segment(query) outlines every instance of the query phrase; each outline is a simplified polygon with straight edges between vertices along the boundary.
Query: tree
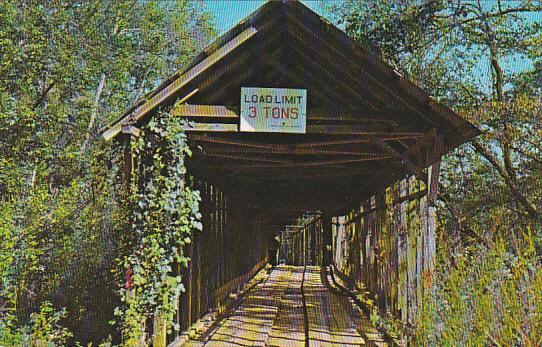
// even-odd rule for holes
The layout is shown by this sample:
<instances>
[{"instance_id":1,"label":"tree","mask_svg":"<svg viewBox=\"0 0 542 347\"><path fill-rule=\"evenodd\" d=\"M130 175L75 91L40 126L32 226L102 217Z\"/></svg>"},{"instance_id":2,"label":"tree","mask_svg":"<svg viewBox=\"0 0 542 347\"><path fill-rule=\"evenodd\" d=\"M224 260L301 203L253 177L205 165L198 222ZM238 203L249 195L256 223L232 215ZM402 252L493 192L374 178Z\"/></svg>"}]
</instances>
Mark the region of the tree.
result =
<instances>
[{"instance_id":1,"label":"tree","mask_svg":"<svg viewBox=\"0 0 542 347\"><path fill-rule=\"evenodd\" d=\"M56 308L66 306L69 319L62 320L84 344L91 338L98 340L113 332L107 323L118 300L113 282L121 279L112 277L111 270L115 265L114 260L123 251L122 242L126 213L118 204L121 198L115 178L117 167L115 162L119 149L100 141L97 130L120 114L139 97L152 89L163 79L190 60L214 35L209 16L200 2L186 1L167 2L126 0L105 0L101 1L5 1L0 4L0 237L0 318L3 322L11 321L11 329L0 323L0 344L10 344L2 339L8 329L17 330L45 300L52 301ZM92 300L97 296L105 296L104 300Z\"/></svg>"},{"instance_id":2,"label":"tree","mask_svg":"<svg viewBox=\"0 0 542 347\"><path fill-rule=\"evenodd\" d=\"M540 344L542 321L539 316L542 288L541 275L542 233L541 223L542 203L541 99L542 23L542 3L538 1L435 0L424 2L400 0L349 1L331 6L330 11L348 34L385 59L404 75L418 84L430 94L477 125L484 133L470 144L463 145L442 160L439 213L440 218L437 271L413 336L415 345L503 345L534 346Z\"/></svg>"}]
</instances>

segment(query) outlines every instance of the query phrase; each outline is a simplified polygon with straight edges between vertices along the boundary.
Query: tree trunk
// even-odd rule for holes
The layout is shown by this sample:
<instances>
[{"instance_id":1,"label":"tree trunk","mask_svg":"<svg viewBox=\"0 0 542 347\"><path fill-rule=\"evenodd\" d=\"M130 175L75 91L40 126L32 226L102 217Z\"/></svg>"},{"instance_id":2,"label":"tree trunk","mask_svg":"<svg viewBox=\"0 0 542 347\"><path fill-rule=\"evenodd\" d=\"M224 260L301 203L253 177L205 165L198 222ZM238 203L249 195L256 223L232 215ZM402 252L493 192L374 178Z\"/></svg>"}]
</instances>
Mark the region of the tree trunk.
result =
<instances>
[{"instance_id":1,"label":"tree trunk","mask_svg":"<svg viewBox=\"0 0 542 347\"><path fill-rule=\"evenodd\" d=\"M97 117L100 99L105 85L106 80L106 76L105 72L102 72L99 79L98 85L96 89L91 115L87 128L86 138L81 147L81 152L84 152L89 145L93 134L93 130L95 126ZM119 30L119 16L117 16L115 24L112 33L112 37L114 37L118 34Z\"/></svg>"},{"instance_id":2,"label":"tree trunk","mask_svg":"<svg viewBox=\"0 0 542 347\"><path fill-rule=\"evenodd\" d=\"M491 152L479 143L473 140L473 145L477 152L483 156L497 171L503 179L505 183L512 193L512 195L520 207L525 211L527 216L534 221L540 220L540 214L535 207L531 205L524 193L520 191L517 185L517 174L513 166L511 158L511 145L508 139L508 128L505 123L504 136L505 140L500 142L503 154L503 164L501 164L497 157ZM485 27L487 38L486 42L488 46L490 54L490 61L494 76L494 88L495 98L500 102L504 102L504 74L498 58L498 49L496 45L496 39L493 31L486 17L485 18Z\"/></svg>"},{"instance_id":3,"label":"tree trunk","mask_svg":"<svg viewBox=\"0 0 542 347\"><path fill-rule=\"evenodd\" d=\"M91 137L93 135L93 131L96 121L99 105L100 98L103 91L106 79L105 72L102 72L98 84L95 94L94 100L92 108L91 116L88 123L86 137L81 148L81 152L84 152L90 143Z\"/></svg>"}]
</instances>

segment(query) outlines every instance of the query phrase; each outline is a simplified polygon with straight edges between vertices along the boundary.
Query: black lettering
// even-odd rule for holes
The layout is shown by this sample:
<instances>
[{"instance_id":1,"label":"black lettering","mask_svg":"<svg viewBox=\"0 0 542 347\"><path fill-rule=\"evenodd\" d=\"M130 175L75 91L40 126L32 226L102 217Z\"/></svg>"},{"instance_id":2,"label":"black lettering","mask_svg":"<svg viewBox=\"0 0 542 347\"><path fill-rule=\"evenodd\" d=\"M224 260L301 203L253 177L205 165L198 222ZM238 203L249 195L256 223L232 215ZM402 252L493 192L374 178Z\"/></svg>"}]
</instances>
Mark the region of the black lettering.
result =
<instances>
[{"instance_id":1,"label":"black lettering","mask_svg":"<svg viewBox=\"0 0 542 347\"><path fill-rule=\"evenodd\" d=\"M286 103L293 104L291 103L295 103L295 96L285 96L284 98Z\"/></svg>"}]
</instances>

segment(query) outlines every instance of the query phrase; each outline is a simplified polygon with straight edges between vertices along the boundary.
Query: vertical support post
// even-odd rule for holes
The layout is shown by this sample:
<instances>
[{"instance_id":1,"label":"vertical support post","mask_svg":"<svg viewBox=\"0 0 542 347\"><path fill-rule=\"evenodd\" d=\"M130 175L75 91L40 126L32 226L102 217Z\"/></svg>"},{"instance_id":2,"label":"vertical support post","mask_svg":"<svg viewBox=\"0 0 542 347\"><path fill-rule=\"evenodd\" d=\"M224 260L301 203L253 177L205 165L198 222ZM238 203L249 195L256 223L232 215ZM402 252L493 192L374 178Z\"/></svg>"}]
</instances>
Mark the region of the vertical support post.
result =
<instances>
[{"instance_id":1,"label":"vertical support post","mask_svg":"<svg viewBox=\"0 0 542 347\"><path fill-rule=\"evenodd\" d=\"M166 324L165 320L159 315L155 314L153 322L153 342L152 346L155 347L166 347L167 343L167 339Z\"/></svg>"},{"instance_id":2,"label":"vertical support post","mask_svg":"<svg viewBox=\"0 0 542 347\"><path fill-rule=\"evenodd\" d=\"M328 213L323 213L321 219L322 217L322 253L323 251L322 258L322 266L332 265L332 216Z\"/></svg>"},{"instance_id":3,"label":"vertical support post","mask_svg":"<svg viewBox=\"0 0 542 347\"><path fill-rule=\"evenodd\" d=\"M306 259L307 257L307 235L306 231L307 231L306 227L303 227L302 236L302 248L303 260L303 264L304 266L307 265Z\"/></svg>"},{"instance_id":4,"label":"vertical support post","mask_svg":"<svg viewBox=\"0 0 542 347\"><path fill-rule=\"evenodd\" d=\"M401 313L401 321L406 322L408 318L408 280L407 271L408 267L407 256L407 234L408 230L407 225L407 201L405 200L399 204L398 211L398 217L399 229L397 242L398 244L398 275L399 281L398 285L399 295L399 299L398 306ZM408 181L404 179L399 182L399 197L405 197L408 193Z\"/></svg>"},{"instance_id":5,"label":"vertical support post","mask_svg":"<svg viewBox=\"0 0 542 347\"><path fill-rule=\"evenodd\" d=\"M130 137L126 137L124 141L124 179L127 191L131 190L130 189L130 181L131 175L133 168L133 152L131 148L131 139Z\"/></svg>"},{"instance_id":6,"label":"vertical support post","mask_svg":"<svg viewBox=\"0 0 542 347\"><path fill-rule=\"evenodd\" d=\"M428 188L427 201L428 205L427 218L427 237L425 241L424 260L424 268L426 271L426 281L430 281L425 286L430 286L435 265L436 247L436 208L435 203L437 198L440 167L440 161L438 161L428 169Z\"/></svg>"},{"instance_id":7,"label":"vertical support post","mask_svg":"<svg viewBox=\"0 0 542 347\"><path fill-rule=\"evenodd\" d=\"M180 330L181 329L182 313L182 297L183 297L182 293L180 293L178 299L177 310L175 316L175 321ZM176 273L182 276L181 263L177 262L175 267L176 269ZM179 335L179 331L175 329L175 337L176 339Z\"/></svg>"},{"instance_id":8,"label":"vertical support post","mask_svg":"<svg viewBox=\"0 0 542 347\"><path fill-rule=\"evenodd\" d=\"M185 287L186 301L185 305L186 309L185 311L186 313L187 327L191 325L193 321L193 307L192 303L193 291L193 263L194 262L190 261L187 268L187 282L186 280L187 285ZM185 252L189 258L192 258L193 243L185 246L186 248Z\"/></svg>"},{"instance_id":9,"label":"vertical support post","mask_svg":"<svg viewBox=\"0 0 542 347\"><path fill-rule=\"evenodd\" d=\"M202 261L201 252L201 234L197 232L196 233L193 238L194 246L194 252L192 260L194 263L195 268L194 275L194 291L195 295L194 304L194 320L196 320L200 317L201 311L201 299L202 295L201 290L201 259Z\"/></svg>"},{"instance_id":10,"label":"vertical support post","mask_svg":"<svg viewBox=\"0 0 542 347\"><path fill-rule=\"evenodd\" d=\"M417 239L419 228L419 208L416 199L408 199L407 222L407 266L408 288L407 292L408 298L408 315L407 322L414 323L416 319L416 313L418 308L417 297L418 274L417 273ZM408 194L413 195L419 191L418 182L415 176L410 176L408 182Z\"/></svg>"},{"instance_id":11,"label":"vertical support post","mask_svg":"<svg viewBox=\"0 0 542 347\"><path fill-rule=\"evenodd\" d=\"M279 234L280 239L279 250L278 259L277 264L280 264L282 260L283 258L284 260L284 231L281 230Z\"/></svg>"}]
</instances>

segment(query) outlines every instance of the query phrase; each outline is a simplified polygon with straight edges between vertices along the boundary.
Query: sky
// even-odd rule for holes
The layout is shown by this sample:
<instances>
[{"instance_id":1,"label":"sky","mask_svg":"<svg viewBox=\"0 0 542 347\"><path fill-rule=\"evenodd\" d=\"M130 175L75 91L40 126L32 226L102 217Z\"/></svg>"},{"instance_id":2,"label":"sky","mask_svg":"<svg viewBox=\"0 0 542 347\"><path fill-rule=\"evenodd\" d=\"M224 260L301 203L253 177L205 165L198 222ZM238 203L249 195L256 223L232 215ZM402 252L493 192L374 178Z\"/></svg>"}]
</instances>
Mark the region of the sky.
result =
<instances>
[{"instance_id":1,"label":"sky","mask_svg":"<svg viewBox=\"0 0 542 347\"><path fill-rule=\"evenodd\" d=\"M215 24L219 35L224 33L240 21L249 15L266 2L265 0L230 0L226 1L220 0L205 0L206 7L215 16ZM327 17L323 4L333 2L328 0L301 0L301 2L323 17Z\"/></svg>"}]
</instances>

